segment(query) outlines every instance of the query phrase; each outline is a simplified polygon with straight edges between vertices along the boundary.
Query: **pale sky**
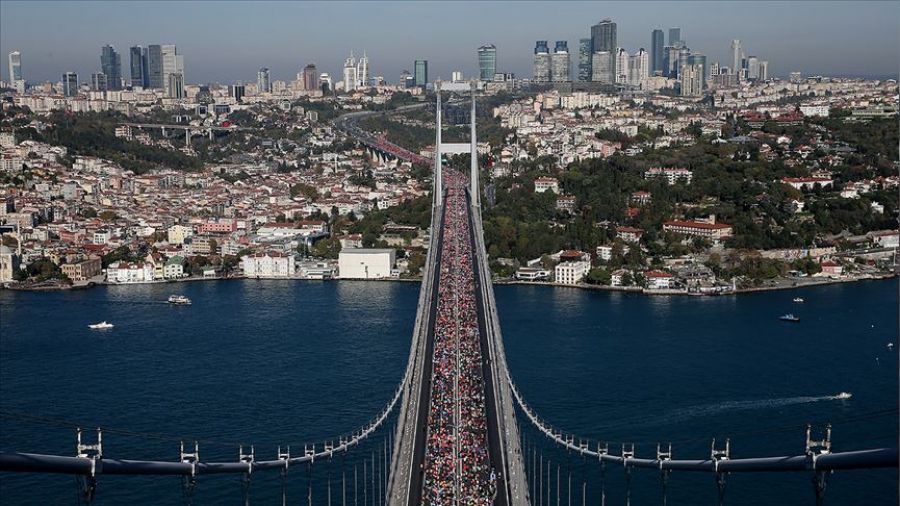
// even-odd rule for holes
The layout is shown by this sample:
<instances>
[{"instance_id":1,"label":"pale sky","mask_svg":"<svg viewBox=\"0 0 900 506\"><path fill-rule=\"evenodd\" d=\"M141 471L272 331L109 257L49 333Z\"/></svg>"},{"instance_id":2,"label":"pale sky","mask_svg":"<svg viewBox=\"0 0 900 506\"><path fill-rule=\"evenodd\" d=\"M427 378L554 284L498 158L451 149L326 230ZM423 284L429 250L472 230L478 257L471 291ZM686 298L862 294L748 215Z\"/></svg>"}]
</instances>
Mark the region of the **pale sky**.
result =
<instances>
[{"instance_id":1,"label":"pale sky","mask_svg":"<svg viewBox=\"0 0 900 506\"><path fill-rule=\"evenodd\" d=\"M430 78L449 78L452 70L462 70L467 77L476 73L476 47L490 42L498 47L498 69L530 78L534 40L568 40L570 52L577 54L578 39L588 36L591 25L606 17L617 23L618 45L632 52L642 47L649 49L651 29L679 26L688 47L728 66L731 39L741 39L746 53L769 61L769 75L785 76L793 70L814 74L897 77L900 57L900 2L809 2L696 2L682 1L592 2L516 1L480 2L405 1L395 2L255 2L225 1L174 2L162 1L140 2L86 1L56 2L0 0L0 52L3 56L1 75L8 80L7 52L21 50L24 76L30 81L59 80L63 72L75 70L83 82L100 68L100 47L109 42L123 55L123 73L127 75L129 46L173 42L184 56L186 80L192 83L254 81L258 67L270 67L273 79L291 79L309 61L340 80L340 68L350 51L369 54L371 75L382 75L390 82L396 82L402 69L412 70L414 59L429 59Z\"/></svg>"}]
</instances>

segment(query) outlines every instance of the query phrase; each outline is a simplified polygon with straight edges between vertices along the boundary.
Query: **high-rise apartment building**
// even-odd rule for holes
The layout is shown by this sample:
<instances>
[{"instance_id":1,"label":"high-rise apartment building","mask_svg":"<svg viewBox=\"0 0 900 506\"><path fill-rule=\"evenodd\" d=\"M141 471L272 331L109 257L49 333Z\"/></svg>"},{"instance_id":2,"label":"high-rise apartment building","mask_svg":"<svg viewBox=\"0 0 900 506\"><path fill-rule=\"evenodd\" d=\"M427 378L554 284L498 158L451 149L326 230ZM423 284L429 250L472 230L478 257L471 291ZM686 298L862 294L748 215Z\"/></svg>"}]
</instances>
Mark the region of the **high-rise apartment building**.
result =
<instances>
[{"instance_id":1,"label":"high-rise apartment building","mask_svg":"<svg viewBox=\"0 0 900 506\"><path fill-rule=\"evenodd\" d=\"M243 98L245 94L245 86L242 84L236 84L229 87L229 96L235 99L236 103L241 103Z\"/></svg>"},{"instance_id":2,"label":"high-rise apartment building","mask_svg":"<svg viewBox=\"0 0 900 506\"><path fill-rule=\"evenodd\" d=\"M662 74L664 73L664 69L663 65L664 59L664 32L660 29L654 29L651 34L650 67L650 71L654 73L658 72Z\"/></svg>"},{"instance_id":3,"label":"high-rise apartment building","mask_svg":"<svg viewBox=\"0 0 900 506\"><path fill-rule=\"evenodd\" d=\"M742 67L742 62L744 57L742 48L741 41L737 39L733 39L731 43L731 53L732 57L731 68L733 73L737 74L741 73L739 71Z\"/></svg>"},{"instance_id":4,"label":"high-rise apartment building","mask_svg":"<svg viewBox=\"0 0 900 506\"><path fill-rule=\"evenodd\" d=\"M615 82L618 84L628 84L630 69L630 56L626 50L622 48L619 48L616 53L615 64Z\"/></svg>"},{"instance_id":5,"label":"high-rise apartment building","mask_svg":"<svg viewBox=\"0 0 900 506\"><path fill-rule=\"evenodd\" d=\"M614 57L612 52L606 51L594 52L592 56L592 81L604 84L613 84L615 76L614 71Z\"/></svg>"},{"instance_id":6,"label":"high-rise apartment building","mask_svg":"<svg viewBox=\"0 0 900 506\"><path fill-rule=\"evenodd\" d=\"M319 75L316 65L314 63L310 63L305 66L302 72L303 83L305 91L313 91L319 89L318 79Z\"/></svg>"},{"instance_id":7,"label":"high-rise apartment building","mask_svg":"<svg viewBox=\"0 0 900 506\"><path fill-rule=\"evenodd\" d=\"M148 55L148 50L140 46L132 46L129 51L130 63L130 85L134 88L138 87L145 88L149 88L149 78Z\"/></svg>"},{"instance_id":8,"label":"high-rise apartment building","mask_svg":"<svg viewBox=\"0 0 900 506\"><path fill-rule=\"evenodd\" d=\"M534 49L533 68L533 81L538 82L548 82L551 78L551 58L547 41L537 41Z\"/></svg>"},{"instance_id":9,"label":"high-rise apartment building","mask_svg":"<svg viewBox=\"0 0 900 506\"><path fill-rule=\"evenodd\" d=\"M702 88L703 76L705 71L701 65L691 65L685 64L679 69L680 94L683 96L700 96L702 93Z\"/></svg>"},{"instance_id":10,"label":"high-rise apartment building","mask_svg":"<svg viewBox=\"0 0 900 506\"><path fill-rule=\"evenodd\" d=\"M79 86L77 73L73 72L65 72L62 77L63 94L67 97L73 97L78 95Z\"/></svg>"},{"instance_id":11,"label":"high-rise apartment building","mask_svg":"<svg viewBox=\"0 0 900 506\"><path fill-rule=\"evenodd\" d=\"M593 52L592 47L592 39L588 38L583 38L579 40L579 56L577 77L578 81L586 82L591 80L591 60Z\"/></svg>"},{"instance_id":12,"label":"high-rise apartment building","mask_svg":"<svg viewBox=\"0 0 900 506\"><path fill-rule=\"evenodd\" d=\"M424 87L428 84L429 80L428 71L428 60L415 60L414 65L414 77L416 86Z\"/></svg>"},{"instance_id":13,"label":"high-rise apartment building","mask_svg":"<svg viewBox=\"0 0 900 506\"><path fill-rule=\"evenodd\" d=\"M679 47L685 45L681 37L681 29L678 27L670 27L669 30L669 41L668 46Z\"/></svg>"},{"instance_id":14,"label":"high-rise apartment building","mask_svg":"<svg viewBox=\"0 0 900 506\"><path fill-rule=\"evenodd\" d=\"M482 81L492 81L497 71L497 54L496 46L492 44L488 44L480 47L477 49L479 72L479 79Z\"/></svg>"},{"instance_id":15,"label":"high-rise apartment building","mask_svg":"<svg viewBox=\"0 0 900 506\"><path fill-rule=\"evenodd\" d=\"M263 67L258 70L257 76L257 93L261 94L264 93L272 93L272 88L269 69L267 67Z\"/></svg>"},{"instance_id":16,"label":"high-rise apartment building","mask_svg":"<svg viewBox=\"0 0 900 506\"><path fill-rule=\"evenodd\" d=\"M554 51L551 57L551 81L556 82L567 82L571 81L570 68L570 57L567 45L567 41L556 41Z\"/></svg>"},{"instance_id":17,"label":"high-rise apartment building","mask_svg":"<svg viewBox=\"0 0 900 506\"><path fill-rule=\"evenodd\" d=\"M629 58L629 63L628 84L632 86L643 87L647 78L650 74L650 59L649 55L645 49L641 48L638 52L633 55Z\"/></svg>"},{"instance_id":18,"label":"high-rise apartment building","mask_svg":"<svg viewBox=\"0 0 900 506\"><path fill-rule=\"evenodd\" d=\"M752 80L759 80L759 59L755 56L750 55L746 59L747 79Z\"/></svg>"},{"instance_id":19,"label":"high-rise apartment building","mask_svg":"<svg viewBox=\"0 0 900 506\"><path fill-rule=\"evenodd\" d=\"M184 89L184 75L180 72L174 72L167 74L167 82L166 93L169 98L182 99L186 97Z\"/></svg>"},{"instance_id":20,"label":"high-rise apartment building","mask_svg":"<svg viewBox=\"0 0 900 506\"><path fill-rule=\"evenodd\" d=\"M121 56L112 45L104 45L101 50L101 71L106 77L106 89L111 90L120 90L122 81L121 60Z\"/></svg>"},{"instance_id":21,"label":"high-rise apartment building","mask_svg":"<svg viewBox=\"0 0 900 506\"><path fill-rule=\"evenodd\" d=\"M24 81L21 60L21 53L18 51L13 51L8 54L8 64L10 83L14 84L18 81Z\"/></svg>"},{"instance_id":22,"label":"high-rise apartment building","mask_svg":"<svg viewBox=\"0 0 900 506\"><path fill-rule=\"evenodd\" d=\"M351 51L350 56L345 61L343 69L343 84L345 92L352 92L357 88L358 76L358 71L356 59Z\"/></svg>"},{"instance_id":23,"label":"high-rise apartment building","mask_svg":"<svg viewBox=\"0 0 900 506\"><path fill-rule=\"evenodd\" d=\"M701 91L707 88L709 69L706 56L701 53L691 53L687 59L687 64L692 66L699 67L702 71L700 77L701 82L700 85Z\"/></svg>"},{"instance_id":24,"label":"high-rise apartment building","mask_svg":"<svg viewBox=\"0 0 900 506\"><path fill-rule=\"evenodd\" d=\"M357 88L369 86L370 75L369 64L369 60L365 51L364 50L363 56L358 60L357 65Z\"/></svg>"},{"instance_id":25,"label":"high-rise apartment building","mask_svg":"<svg viewBox=\"0 0 900 506\"><path fill-rule=\"evenodd\" d=\"M91 91L106 91L109 89L108 80L108 76L103 72L99 72L91 74Z\"/></svg>"}]
</instances>

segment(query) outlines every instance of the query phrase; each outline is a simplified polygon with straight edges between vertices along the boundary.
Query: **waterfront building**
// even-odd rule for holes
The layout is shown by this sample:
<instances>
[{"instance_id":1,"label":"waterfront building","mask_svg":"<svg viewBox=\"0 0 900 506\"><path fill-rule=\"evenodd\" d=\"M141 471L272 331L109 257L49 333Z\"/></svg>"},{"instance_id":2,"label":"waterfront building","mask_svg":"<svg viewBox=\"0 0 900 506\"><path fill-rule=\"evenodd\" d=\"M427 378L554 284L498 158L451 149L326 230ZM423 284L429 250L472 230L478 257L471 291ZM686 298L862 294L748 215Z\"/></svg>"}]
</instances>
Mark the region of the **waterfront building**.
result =
<instances>
[{"instance_id":1,"label":"waterfront building","mask_svg":"<svg viewBox=\"0 0 900 506\"><path fill-rule=\"evenodd\" d=\"M268 251L242 256L242 268L246 277L251 278L288 278L293 276L295 272L295 263L293 255L287 253L272 251Z\"/></svg>"},{"instance_id":2,"label":"waterfront building","mask_svg":"<svg viewBox=\"0 0 900 506\"><path fill-rule=\"evenodd\" d=\"M338 261L338 272L341 279L380 279L392 277L392 273L395 260L395 250L386 248L375 249L369 248L352 248L340 251Z\"/></svg>"},{"instance_id":3,"label":"waterfront building","mask_svg":"<svg viewBox=\"0 0 900 506\"><path fill-rule=\"evenodd\" d=\"M533 81L538 82L548 82L551 78L551 58L547 41L537 41L534 49L533 68Z\"/></svg>"},{"instance_id":4,"label":"waterfront building","mask_svg":"<svg viewBox=\"0 0 900 506\"><path fill-rule=\"evenodd\" d=\"M560 284L573 285L580 283L590 270L590 262L578 260L580 261L572 261L562 262L556 265L554 271L555 281Z\"/></svg>"},{"instance_id":5,"label":"waterfront building","mask_svg":"<svg viewBox=\"0 0 900 506\"><path fill-rule=\"evenodd\" d=\"M66 275L70 280L77 282L87 281L95 276L99 276L102 272L102 262L100 257L91 257L81 261L63 264L61 268L62 273Z\"/></svg>"},{"instance_id":6,"label":"waterfront building","mask_svg":"<svg viewBox=\"0 0 900 506\"><path fill-rule=\"evenodd\" d=\"M0 244L0 283L3 283L13 281L15 273L20 270L21 256L15 250L4 245Z\"/></svg>"},{"instance_id":7,"label":"waterfront building","mask_svg":"<svg viewBox=\"0 0 900 506\"><path fill-rule=\"evenodd\" d=\"M79 86L77 73L73 72L65 72L62 77L63 94L67 97L73 97L78 95Z\"/></svg>"},{"instance_id":8,"label":"waterfront building","mask_svg":"<svg viewBox=\"0 0 900 506\"><path fill-rule=\"evenodd\" d=\"M647 289L654 290L670 289L675 278L673 274L664 271L654 270L644 271L643 275Z\"/></svg>"},{"instance_id":9,"label":"waterfront building","mask_svg":"<svg viewBox=\"0 0 900 506\"><path fill-rule=\"evenodd\" d=\"M480 46L477 51L479 70L479 79L482 81L492 81L495 73L497 72L496 57L496 47L492 44Z\"/></svg>"},{"instance_id":10,"label":"waterfront building","mask_svg":"<svg viewBox=\"0 0 900 506\"><path fill-rule=\"evenodd\" d=\"M650 70L653 74L657 72L664 73L663 63L664 57L663 53L664 49L664 32L660 29L654 29L651 34L650 66Z\"/></svg>"},{"instance_id":11,"label":"waterfront building","mask_svg":"<svg viewBox=\"0 0 900 506\"><path fill-rule=\"evenodd\" d=\"M104 45L101 50L101 71L106 77L106 85L105 90L121 90L122 77L121 66L121 56L112 45Z\"/></svg>"},{"instance_id":12,"label":"waterfront building","mask_svg":"<svg viewBox=\"0 0 900 506\"><path fill-rule=\"evenodd\" d=\"M163 277L166 279L178 279L186 276L184 271L185 261L184 257L176 255L166 260L163 269Z\"/></svg>"},{"instance_id":13,"label":"waterfront building","mask_svg":"<svg viewBox=\"0 0 900 506\"><path fill-rule=\"evenodd\" d=\"M429 80L428 75L428 60L415 60L414 65L414 78L415 86L424 87L428 84Z\"/></svg>"},{"instance_id":14,"label":"waterfront building","mask_svg":"<svg viewBox=\"0 0 900 506\"><path fill-rule=\"evenodd\" d=\"M112 283L143 283L153 281L154 277L155 268L152 263L138 262L127 262L121 261L110 264L107 268L107 282Z\"/></svg>"},{"instance_id":15,"label":"waterfront building","mask_svg":"<svg viewBox=\"0 0 900 506\"><path fill-rule=\"evenodd\" d=\"M570 58L566 41L556 41L555 49L551 57L551 81L556 82L567 82L571 81L570 70Z\"/></svg>"},{"instance_id":16,"label":"waterfront building","mask_svg":"<svg viewBox=\"0 0 900 506\"><path fill-rule=\"evenodd\" d=\"M579 81L584 82L591 81L592 74L591 69L593 51L592 50L592 39L588 38L583 38L579 40L579 49L578 72L577 77Z\"/></svg>"}]
</instances>

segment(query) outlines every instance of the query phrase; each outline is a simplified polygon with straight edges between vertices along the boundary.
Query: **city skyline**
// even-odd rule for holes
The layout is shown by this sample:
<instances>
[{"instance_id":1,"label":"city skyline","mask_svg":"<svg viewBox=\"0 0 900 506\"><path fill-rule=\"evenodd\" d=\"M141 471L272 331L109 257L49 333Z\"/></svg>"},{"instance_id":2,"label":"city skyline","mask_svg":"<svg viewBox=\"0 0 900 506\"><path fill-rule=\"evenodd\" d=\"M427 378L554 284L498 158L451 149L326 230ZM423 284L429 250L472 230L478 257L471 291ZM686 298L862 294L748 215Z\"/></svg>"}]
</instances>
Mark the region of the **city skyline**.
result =
<instances>
[{"instance_id":1,"label":"city skyline","mask_svg":"<svg viewBox=\"0 0 900 506\"><path fill-rule=\"evenodd\" d=\"M497 72L512 72L524 78L531 75L534 40L543 39L568 41L570 50L601 20L609 18L618 25L618 45L633 53L641 48L651 51L651 30L681 27L681 38L694 49L706 54L710 62L730 63L730 40L740 39L748 55L761 55L770 61L769 75L786 77L794 69L807 74L885 76L897 74L898 36L894 23L899 5L886 3L824 4L815 20L801 14L808 3L779 4L777 17L770 19L772 4L729 3L725 6L705 4L699 14L686 3L594 4L569 3L553 4L558 15L549 21L531 9L510 10L506 2L479 4L485 15L469 21L470 33L460 34L451 29L466 17L443 8L444 2L417 4L402 2L377 5L351 2L334 5L318 3L278 3L259 7L255 15L227 16L238 5L222 4L212 19L205 3L178 4L182 15L174 20L152 3L110 4L79 3L77 7L57 2L28 3L6 2L0 5L0 52L5 55L14 50L21 51L23 72L27 81L58 81L67 70L86 77L101 70L100 53L103 45L112 45L120 55L127 55L131 45L174 44L185 57L186 79L190 83L253 81L260 67L270 67L273 80L292 80L308 63L315 62L320 70L339 78L343 61L353 47L365 48L372 60L370 75L382 75L389 82L396 82L403 70L412 70L416 59L428 60L430 78L450 79L452 70L461 70L467 78L478 74L477 48L490 43L497 47ZM374 34L379 16L403 20L408 29ZM219 29L205 32L199 41L190 28L191 23L216 21ZM489 29L497 14L518 28L510 33ZM430 37L424 25L438 13L448 21ZM90 26L97 22L95 7L104 9L105 40ZM342 35L339 43L321 43L337 37L334 26L324 19L341 19ZM433 44L447 30L454 31L455 44ZM147 21L136 27L115 22L136 15ZM841 30L858 34L851 40L829 36ZM291 20L299 20L292 31L288 29ZM267 38L256 34L265 29Z\"/></svg>"}]
</instances>

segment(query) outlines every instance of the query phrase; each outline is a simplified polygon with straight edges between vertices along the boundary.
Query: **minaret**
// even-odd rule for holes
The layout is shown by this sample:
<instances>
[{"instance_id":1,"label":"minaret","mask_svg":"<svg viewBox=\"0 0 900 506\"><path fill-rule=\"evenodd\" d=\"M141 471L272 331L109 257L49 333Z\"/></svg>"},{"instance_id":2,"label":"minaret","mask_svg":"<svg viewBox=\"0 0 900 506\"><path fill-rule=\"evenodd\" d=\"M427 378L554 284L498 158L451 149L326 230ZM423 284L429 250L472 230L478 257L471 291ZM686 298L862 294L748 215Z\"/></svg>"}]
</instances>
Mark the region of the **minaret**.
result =
<instances>
[{"instance_id":1,"label":"minaret","mask_svg":"<svg viewBox=\"0 0 900 506\"><path fill-rule=\"evenodd\" d=\"M478 180L478 158L477 147L476 124L476 105L475 98L477 85L474 79L471 84L472 101L471 102L471 162L470 185L470 194L472 205L476 207L480 205L480 194Z\"/></svg>"},{"instance_id":2,"label":"minaret","mask_svg":"<svg viewBox=\"0 0 900 506\"><path fill-rule=\"evenodd\" d=\"M434 181L434 206L442 206L442 199L443 185L442 181L441 144L442 116L441 107L441 88L440 90L441 81L435 81L436 103L436 123L435 158Z\"/></svg>"}]
</instances>

